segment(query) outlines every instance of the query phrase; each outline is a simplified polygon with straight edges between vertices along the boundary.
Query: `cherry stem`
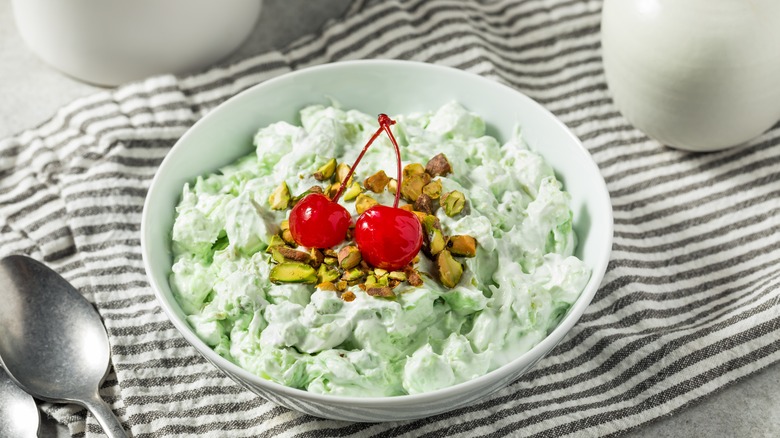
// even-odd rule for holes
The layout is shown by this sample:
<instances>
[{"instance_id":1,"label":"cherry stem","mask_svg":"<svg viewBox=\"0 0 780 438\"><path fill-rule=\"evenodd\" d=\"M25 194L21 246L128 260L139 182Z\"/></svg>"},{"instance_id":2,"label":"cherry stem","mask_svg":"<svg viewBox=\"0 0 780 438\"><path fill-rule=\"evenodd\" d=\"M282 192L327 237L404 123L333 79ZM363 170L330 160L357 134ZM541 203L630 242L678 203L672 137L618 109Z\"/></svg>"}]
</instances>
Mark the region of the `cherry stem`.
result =
<instances>
[{"instance_id":1,"label":"cherry stem","mask_svg":"<svg viewBox=\"0 0 780 438\"><path fill-rule=\"evenodd\" d=\"M378 118L380 126L386 133L390 139L394 147L397 160L397 187L393 207L397 209L400 198L400 191L402 184L402 179L401 160L400 149L396 140L389 127L396 123L395 121L385 114L380 114Z\"/></svg>"},{"instance_id":2,"label":"cherry stem","mask_svg":"<svg viewBox=\"0 0 780 438\"><path fill-rule=\"evenodd\" d=\"M356 168L369 148L380 134L384 130L390 138L395 148L397 159L397 173L398 186L395 197L394 207L398 206L400 196L401 178L401 168L400 149L389 127L397 123L384 113L378 116L379 127L371 137L363 148L344 179L341 183L339 189L332 199L332 202L337 202L345 189L348 181L350 180Z\"/></svg>"}]
</instances>

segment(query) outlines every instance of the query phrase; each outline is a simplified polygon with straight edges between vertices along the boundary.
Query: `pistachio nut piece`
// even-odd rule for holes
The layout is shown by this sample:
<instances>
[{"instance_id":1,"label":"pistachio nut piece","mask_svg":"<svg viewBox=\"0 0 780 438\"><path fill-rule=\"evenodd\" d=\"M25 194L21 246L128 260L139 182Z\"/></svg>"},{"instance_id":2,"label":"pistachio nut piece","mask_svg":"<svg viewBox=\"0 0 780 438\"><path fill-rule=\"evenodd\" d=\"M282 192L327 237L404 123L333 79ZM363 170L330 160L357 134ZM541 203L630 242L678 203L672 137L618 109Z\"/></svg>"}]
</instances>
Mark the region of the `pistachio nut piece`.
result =
<instances>
[{"instance_id":1,"label":"pistachio nut piece","mask_svg":"<svg viewBox=\"0 0 780 438\"><path fill-rule=\"evenodd\" d=\"M311 248L309 254L311 258L310 262L309 262L313 267L317 268L322 264L324 260L324 256L321 251L320 251L316 248Z\"/></svg>"},{"instance_id":2,"label":"pistachio nut piece","mask_svg":"<svg viewBox=\"0 0 780 438\"><path fill-rule=\"evenodd\" d=\"M433 214L433 203L432 198L425 194L426 193L421 193L417 199L414 203L414 210L426 213L427 214Z\"/></svg>"},{"instance_id":3,"label":"pistachio nut piece","mask_svg":"<svg viewBox=\"0 0 780 438\"><path fill-rule=\"evenodd\" d=\"M297 245L289 229L284 229L282 232L282 236L281 236L284 241L285 242L290 245Z\"/></svg>"},{"instance_id":4,"label":"pistachio nut piece","mask_svg":"<svg viewBox=\"0 0 780 438\"><path fill-rule=\"evenodd\" d=\"M324 264L321 264L317 272L318 281L322 283L323 282L334 282L340 277L341 273L337 267Z\"/></svg>"},{"instance_id":5,"label":"pistachio nut piece","mask_svg":"<svg viewBox=\"0 0 780 438\"><path fill-rule=\"evenodd\" d=\"M357 266L361 262L362 258L361 254L359 250L356 246L349 245L340 249L338 255L339 266L340 265L342 269L348 270L353 268Z\"/></svg>"},{"instance_id":6,"label":"pistachio nut piece","mask_svg":"<svg viewBox=\"0 0 780 438\"><path fill-rule=\"evenodd\" d=\"M451 166L447 158L443 153L439 153L428 161L426 165L425 171L433 177L446 175L452 172Z\"/></svg>"},{"instance_id":7,"label":"pistachio nut piece","mask_svg":"<svg viewBox=\"0 0 780 438\"><path fill-rule=\"evenodd\" d=\"M330 180L336 171L337 163L335 158L328 161L315 172L313 176L316 180L321 181Z\"/></svg>"},{"instance_id":8,"label":"pistachio nut piece","mask_svg":"<svg viewBox=\"0 0 780 438\"><path fill-rule=\"evenodd\" d=\"M447 242L447 248L453 255L467 257L476 257L476 248L477 242L474 237L467 235L452 235Z\"/></svg>"},{"instance_id":9,"label":"pistachio nut piece","mask_svg":"<svg viewBox=\"0 0 780 438\"><path fill-rule=\"evenodd\" d=\"M390 287L386 286L380 287L367 287L366 293L371 296L385 298L395 298L395 294Z\"/></svg>"},{"instance_id":10,"label":"pistachio nut piece","mask_svg":"<svg viewBox=\"0 0 780 438\"><path fill-rule=\"evenodd\" d=\"M317 274L314 268L307 264L296 262L283 262L272 267L269 276L270 281L274 283L308 283L313 284L317 282Z\"/></svg>"},{"instance_id":11,"label":"pistachio nut piece","mask_svg":"<svg viewBox=\"0 0 780 438\"><path fill-rule=\"evenodd\" d=\"M387 191L392 194L394 195L396 193L398 185L397 180L394 178L390 178L390 179L386 187Z\"/></svg>"},{"instance_id":12,"label":"pistachio nut piece","mask_svg":"<svg viewBox=\"0 0 780 438\"><path fill-rule=\"evenodd\" d=\"M272 193L269 197L268 200L271 209L276 210L283 210L288 208L291 198L290 192L286 182L283 181Z\"/></svg>"},{"instance_id":13,"label":"pistachio nut piece","mask_svg":"<svg viewBox=\"0 0 780 438\"><path fill-rule=\"evenodd\" d=\"M454 191L442 194L440 201L440 203L445 212L448 216L452 217L462 212L464 208L465 204L465 195L461 192L455 189Z\"/></svg>"},{"instance_id":14,"label":"pistachio nut piece","mask_svg":"<svg viewBox=\"0 0 780 438\"><path fill-rule=\"evenodd\" d=\"M428 184L430 177L426 174L414 174L402 180L401 187L401 195L409 202L415 202L422 193L423 187Z\"/></svg>"},{"instance_id":15,"label":"pistachio nut piece","mask_svg":"<svg viewBox=\"0 0 780 438\"><path fill-rule=\"evenodd\" d=\"M436 257L436 263L435 263L438 276L441 283L448 288L454 288L460 280L463 273L463 267L460 262L459 262L454 259L449 251L443 249Z\"/></svg>"},{"instance_id":16,"label":"pistachio nut piece","mask_svg":"<svg viewBox=\"0 0 780 438\"><path fill-rule=\"evenodd\" d=\"M425 168L419 163L410 163L404 167L403 172L402 170L403 179L406 179L414 175L421 175L425 172Z\"/></svg>"},{"instance_id":17,"label":"pistachio nut piece","mask_svg":"<svg viewBox=\"0 0 780 438\"><path fill-rule=\"evenodd\" d=\"M349 188L345 190L343 197L344 201L351 201L356 199L362 192L362 190L358 182L353 182L349 187Z\"/></svg>"},{"instance_id":18,"label":"pistachio nut piece","mask_svg":"<svg viewBox=\"0 0 780 438\"><path fill-rule=\"evenodd\" d=\"M269 240L267 250L266 248L266 253L271 253L274 247L280 246L284 246L285 244L284 240L278 235L272 235Z\"/></svg>"},{"instance_id":19,"label":"pistachio nut piece","mask_svg":"<svg viewBox=\"0 0 780 438\"><path fill-rule=\"evenodd\" d=\"M435 216L428 214L421 220L424 231L424 249L428 256L432 258L435 256L445 248L446 242L442 233L439 219Z\"/></svg>"},{"instance_id":20,"label":"pistachio nut piece","mask_svg":"<svg viewBox=\"0 0 780 438\"><path fill-rule=\"evenodd\" d=\"M375 193L382 193L389 182L390 179L387 175L384 170L381 170L369 177L364 181L364 186L369 190Z\"/></svg>"},{"instance_id":21,"label":"pistachio nut piece","mask_svg":"<svg viewBox=\"0 0 780 438\"><path fill-rule=\"evenodd\" d=\"M388 274L388 278L394 280L402 281L406 281L407 278L405 273L401 271L393 271Z\"/></svg>"},{"instance_id":22,"label":"pistachio nut piece","mask_svg":"<svg viewBox=\"0 0 780 438\"><path fill-rule=\"evenodd\" d=\"M372 197L368 195L360 193L356 200L356 210L358 214L361 214L372 207L378 205L378 202Z\"/></svg>"},{"instance_id":23,"label":"pistachio nut piece","mask_svg":"<svg viewBox=\"0 0 780 438\"><path fill-rule=\"evenodd\" d=\"M298 262L309 264L311 261L311 257L308 253L284 246L281 246L276 249L285 259Z\"/></svg>"},{"instance_id":24,"label":"pistachio nut piece","mask_svg":"<svg viewBox=\"0 0 780 438\"><path fill-rule=\"evenodd\" d=\"M325 291L338 291L338 290L335 284L330 281L325 281L316 285L316 288Z\"/></svg>"},{"instance_id":25,"label":"pistachio nut piece","mask_svg":"<svg viewBox=\"0 0 780 438\"><path fill-rule=\"evenodd\" d=\"M349 282L361 279L365 276L365 272L358 268L353 268L353 269L346 271L342 276L342 280Z\"/></svg>"},{"instance_id":26,"label":"pistachio nut piece","mask_svg":"<svg viewBox=\"0 0 780 438\"><path fill-rule=\"evenodd\" d=\"M343 182L343 181L347 176L352 168L347 164L345 163L339 163L336 169L336 181L339 183Z\"/></svg>"},{"instance_id":27,"label":"pistachio nut piece","mask_svg":"<svg viewBox=\"0 0 780 438\"><path fill-rule=\"evenodd\" d=\"M405 277L406 275L406 280L410 285L415 286L420 286L424 283L418 271L410 267L404 271Z\"/></svg>"},{"instance_id":28,"label":"pistachio nut piece","mask_svg":"<svg viewBox=\"0 0 780 438\"><path fill-rule=\"evenodd\" d=\"M427 195L432 199L438 199L441 195L442 189L442 185L440 180L434 180L429 183L423 187L423 194Z\"/></svg>"}]
</instances>

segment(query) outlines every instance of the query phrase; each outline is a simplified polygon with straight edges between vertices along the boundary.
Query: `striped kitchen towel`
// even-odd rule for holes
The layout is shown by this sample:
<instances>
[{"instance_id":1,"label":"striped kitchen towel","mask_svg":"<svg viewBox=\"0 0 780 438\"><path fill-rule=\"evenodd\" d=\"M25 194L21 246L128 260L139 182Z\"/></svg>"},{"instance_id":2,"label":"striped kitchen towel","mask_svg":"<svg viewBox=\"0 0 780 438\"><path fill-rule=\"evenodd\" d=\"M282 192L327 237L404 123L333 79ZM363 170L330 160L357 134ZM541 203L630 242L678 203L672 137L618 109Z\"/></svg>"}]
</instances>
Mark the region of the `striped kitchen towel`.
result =
<instances>
[{"instance_id":1,"label":"striped kitchen towel","mask_svg":"<svg viewBox=\"0 0 780 438\"><path fill-rule=\"evenodd\" d=\"M386 0L356 4L345 17L287 47L188 78L158 77L81 99L64 108L44 124L0 142L0 246L2 254L27 253L48 263L76 285L98 307L110 335L114 368L101 391L135 437L210 436L424 436L438 437L507 436L613 435L682 408L724 386L780 360L780 182L780 127L776 127L745 146L716 153L694 154L666 148L630 126L614 107L605 83L600 54L599 29L601 0L549 0L466 2L456 0ZM199 118L228 97L256 83L304 66L359 58L398 58L446 64L502 81L542 103L574 130L598 163L613 199L615 219L614 252L601 289L579 323L553 352L517 382L466 409L416 421L384 424L353 424L312 418L271 404L240 387L204 360L177 332L157 304L144 274L139 247L139 224L145 193L158 165L178 137ZM80 437L103 436L95 420L79 407L46 404L43 409Z\"/></svg>"}]
</instances>

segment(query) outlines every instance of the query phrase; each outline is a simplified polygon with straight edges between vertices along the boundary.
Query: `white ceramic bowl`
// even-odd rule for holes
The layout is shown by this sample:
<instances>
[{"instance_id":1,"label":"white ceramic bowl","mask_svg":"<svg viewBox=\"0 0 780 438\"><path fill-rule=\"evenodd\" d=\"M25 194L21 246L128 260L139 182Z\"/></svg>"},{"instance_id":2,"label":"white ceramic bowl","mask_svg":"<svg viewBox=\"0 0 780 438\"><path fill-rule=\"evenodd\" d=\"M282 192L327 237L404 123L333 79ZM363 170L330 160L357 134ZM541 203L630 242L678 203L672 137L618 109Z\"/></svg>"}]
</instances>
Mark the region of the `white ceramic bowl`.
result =
<instances>
[{"instance_id":1,"label":"white ceramic bowl","mask_svg":"<svg viewBox=\"0 0 780 438\"><path fill-rule=\"evenodd\" d=\"M254 28L261 8L261 0L250 0L226 2L206 0L12 0L17 28L30 49L46 62L66 74L91 83L111 86L163 73L183 74L205 67L225 57L240 46Z\"/></svg>"},{"instance_id":2,"label":"white ceramic bowl","mask_svg":"<svg viewBox=\"0 0 780 438\"><path fill-rule=\"evenodd\" d=\"M606 270L612 244L612 209L604 181L595 163L576 137L548 111L526 96L494 81L458 70L429 64L399 61L354 61L308 68L270 80L245 91L225 102L193 126L176 144L162 163L149 189L142 217L142 252L148 277L161 305L179 331L205 358L245 387L271 401L286 407L320 417L353 421L392 421L424 417L466 406L515 380L554 347L574 325L594 296ZM287 387L260 378L219 356L194 334L167 284L171 267L170 232L183 185L197 176L212 171L252 151L252 138L258 128L279 120L297 122L297 111L308 104L329 102L332 97L346 108L355 108L365 112L394 114L435 109L454 99L485 118L490 134L501 140L508 139L517 123L522 126L524 139L550 163L572 198L575 228L580 240L576 255L592 267L592 275L582 294L556 329L531 350L508 364L479 378L447 388L427 393L394 397L368 398L321 395Z\"/></svg>"}]
</instances>

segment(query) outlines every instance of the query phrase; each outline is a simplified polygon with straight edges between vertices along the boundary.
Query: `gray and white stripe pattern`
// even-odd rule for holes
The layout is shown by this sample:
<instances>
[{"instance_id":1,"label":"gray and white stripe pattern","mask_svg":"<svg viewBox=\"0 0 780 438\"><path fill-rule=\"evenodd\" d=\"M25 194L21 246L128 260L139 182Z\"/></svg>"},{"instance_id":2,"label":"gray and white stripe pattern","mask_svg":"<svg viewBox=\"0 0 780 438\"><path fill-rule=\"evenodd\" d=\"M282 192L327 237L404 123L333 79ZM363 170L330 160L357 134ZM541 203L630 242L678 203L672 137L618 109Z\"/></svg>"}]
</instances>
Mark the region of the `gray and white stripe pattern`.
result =
<instances>
[{"instance_id":1,"label":"gray and white stripe pattern","mask_svg":"<svg viewBox=\"0 0 780 438\"><path fill-rule=\"evenodd\" d=\"M718 153L694 154L668 149L638 132L620 115L609 97L600 59L599 27L601 0L549 0L466 2L454 0L357 2L345 18L285 48L189 78L158 77L75 101L42 125L0 142L0 247L2 254L26 253L43 260L72 281L99 309L111 338L114 370L100 391L135 437L214 436L424 436L428 437L614 435L680 409L737 380L780 360L780 240L780 127L776 127L748 145ZM178 137L201 116L228 97L263 80L309 65L359 58L400 58L444 64L478 73L513 86L543 104L575 131L599 165L613 200L615 219L614 253L602 287L582 319L558 347L520 380L469 408L422 420L391 424L351 424L308 417L266 402L226 378L184 341L162 313L145 278L139 247L139 223L145 193L157 166ZM46 405L45 409L78 437L103 436L95 420L79 407Z\"/></svg>"}]
</instances>

